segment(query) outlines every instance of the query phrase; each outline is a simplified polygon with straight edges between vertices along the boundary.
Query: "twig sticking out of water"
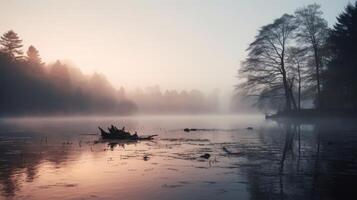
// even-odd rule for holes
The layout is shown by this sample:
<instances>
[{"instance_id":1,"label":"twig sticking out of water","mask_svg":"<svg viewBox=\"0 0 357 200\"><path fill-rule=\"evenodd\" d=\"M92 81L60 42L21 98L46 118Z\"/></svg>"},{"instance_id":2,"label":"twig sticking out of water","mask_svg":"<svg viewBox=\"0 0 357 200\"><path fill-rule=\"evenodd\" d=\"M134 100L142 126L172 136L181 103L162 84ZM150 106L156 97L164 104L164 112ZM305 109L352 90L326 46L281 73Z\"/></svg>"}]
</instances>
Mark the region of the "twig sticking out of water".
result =
<instances>
[{"instance_id":1,"label":"twig sticking out of water","mask_svg":"<svg viewBox=\"0 0 357 200\"><path fill-rule=\"evenodd\" d=\"M253 130L253 127L246 127L248 128L240 129L219 129L211 128L213 129L199 128L184 128L183 131L186 132L191 132L206 131L206 132L210 131L214 132L218 131L225 132L231 132L240 131L245 129L246 130Z\"/></svg>"},{"instance_id":2,"label":"twig sticking out of water","mask_svg":"<svg viewBox=\"0 0 357 200\"><path fill-rule=\"evenodd\" d=\"M222 149L228 154L231 155L239 155L242 153L238 152L232 152L229 150L228 150L224 145Z\"/></svg>"}]
</instances>

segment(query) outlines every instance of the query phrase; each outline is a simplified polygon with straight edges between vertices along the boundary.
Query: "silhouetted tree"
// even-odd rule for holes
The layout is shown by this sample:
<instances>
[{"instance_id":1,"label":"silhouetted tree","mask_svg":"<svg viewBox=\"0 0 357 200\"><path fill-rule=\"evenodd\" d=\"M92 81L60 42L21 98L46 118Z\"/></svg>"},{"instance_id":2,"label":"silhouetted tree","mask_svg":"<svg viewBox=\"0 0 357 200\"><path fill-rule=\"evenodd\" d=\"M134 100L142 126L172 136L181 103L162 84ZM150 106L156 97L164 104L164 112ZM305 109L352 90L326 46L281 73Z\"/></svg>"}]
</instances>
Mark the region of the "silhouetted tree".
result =
<instances>
[{"instance_id":1,"label":"silhouetted tree","mask_svg":"<svg viewBox=\"0 0 357 200\"><path fill-rule=\"evenodd\" d=\"M43 64L39 54L39 52L35 47L31 45L28 49L26 53L27 53L27 61L31 63L32 64L42 65Z\"/></svg>"},{"instance_id":2,"label":"silhouetted tree","mask_svg":"<svg viewBox=\"0 0 357 200\"><path fill-rule=\"evenodd\" d=\"M299 9L295 12L296 20L298 24L298 29L297 38L300 45L304 44L307 45L314 56L316 82L317 96L317 108L321 106L321 83L320 72L323 66L323 50L322 50L325 45L325 42L328 36L329 29L328 28L327 21L322 17L323 13L320 9L320 5L316 4L312 4L305 7Z\"/></svg>"},{"instance_id":3,"label":"silhouetted tree","mask_svg":"<svg viewBox=\"0 0 357 200\"><path fill-rule=\"evenodd\" d=\"M3 36L1 36L0 42L1 46L2 44L1 51L5 53L11 57L16 59L17 58L21 58L23 54L23 51L21 50L22 46L23 48L22 41L19 37L14 31L11 30L3 34Z\"/></svg>"},{"instance_id":4,"label":"silhouetted tree","mask_svg":"<svg viewBox=\"0 0 357 200\"><path fill-rule=\"evenodd\" d=\"M32 46L28 48L26 59L17 59L22 53L20 49L21 45L21 41L12 30L1 37L0 66L0 116L16 115L57 114L129 114L136 110L136 105L125 97L125 93L119 93L103 76L96 74L90 77L82 74L80 70L71 67L58 61L53 64L47 66L42 63L38 51Z\"/></svg>"},{"instance_id":5,"label":"silhouetted tree","mask_svg":"<svg viewBox=\"0 0 357 200\"><path fill-rule=\"evenodd\" d=\"M295 92L295 88L296 86L297 100L297 108L301 110L302 98L303 93L307 93L311 87L311 82L312 77L315 82L315 78L311 76L311 67L308 66L310 66L311 58L310 54L307 52L310 51L306 48L290 47L287 51L287 62L290 68L291 73L289 75L293 81L290 81L293 83L291 90L293 95Z\"/></svg>"},{"instance_id":6,"label":"silhouetted tree","mask_svg":"<svg viewBox=\"0 0 357 200\"><path fill-rule=\"evenodd\" d=\"M254 43L251 43L248 49L248 57L242 64L240 71L239 76L247 80L238 86L238 89L242 89L246 95L254 95L258 96L258 101L263 102L267 99L283 99L285 102L285 109L290 110L295 106L291 89L292 81L288 76L289 70L287 63L287 50L294 37L294 32L297 27L295 23L293 15L284 14L283 16L277 19L271 24L262 27L255 39Z\"/></svg>"},{"instance_id":7,"label":"silhouetted tree","mask_svg":"<svg viewBox=\"0 0 357 200\"><path fill-rule=\"evenodd\" d=\"M356 77L357 71L357 1L354 5L350 4L345 8L344 12L337 17L337 22L331 32L329 39L330 50L332 54L331 60L328 67L327 74L327 81L325 91L326 98L330 107L340 108L357 109L357 81Z\"/></svg>"}]
</instances>

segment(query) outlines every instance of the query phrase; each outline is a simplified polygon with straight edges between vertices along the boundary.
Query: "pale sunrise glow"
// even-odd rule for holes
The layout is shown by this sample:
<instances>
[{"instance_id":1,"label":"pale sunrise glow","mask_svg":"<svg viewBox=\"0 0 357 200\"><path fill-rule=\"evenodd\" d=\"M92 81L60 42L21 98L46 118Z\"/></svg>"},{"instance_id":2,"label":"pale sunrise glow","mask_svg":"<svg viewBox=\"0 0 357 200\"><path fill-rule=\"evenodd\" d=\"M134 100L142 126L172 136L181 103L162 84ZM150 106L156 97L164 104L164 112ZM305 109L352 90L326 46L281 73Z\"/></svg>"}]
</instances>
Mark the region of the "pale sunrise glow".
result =
<instances>
[{"instance_id":1,"label":"pale sunrise glow","mask_svg":"<svg viewBox=\"0 0 357 200\"><path fill-rule=\"evenodd\" d=\"M357 53L357 0L93 0L0 0L0 199L17 200L117 200L207 200L324 199L332 200L347 199L357 195L356 185L357 175Z\"/></svg>"},{"instance_id":2,"label":"pale sunrise glow","mask_svg":"<svg viewBox=\"0 0 357 200\"><path fill-rule=\"evenodd\" d=\"M111 0L100 1L72 0L57 1L53 0L20 1L0 0L1 9L0 16L1 22L0 31L4 32L10 29L16 31L23 40L25 46L33 45L38 48L42 57L45 62L53 62L60 59L74 64L86 73L97 72L102 73L117 87L123 86L130 89L141 88L154 85L159 85L164 89L199 89L207 92L217 88L224 91L231 91L236 83L236 71L246 54L245 49L256 33L259 27L280 16L285 12L293 12L297 7L315 2L321 4L324 14L330 25L334 23L336 15L343 10L348 0L331 1L325 0L314 1L310 0L296 1L275 0L267 2L257 0L249 1L236 0L219 1L179 0L123 0L119 1Z\"/></svg>"}]
</instances>

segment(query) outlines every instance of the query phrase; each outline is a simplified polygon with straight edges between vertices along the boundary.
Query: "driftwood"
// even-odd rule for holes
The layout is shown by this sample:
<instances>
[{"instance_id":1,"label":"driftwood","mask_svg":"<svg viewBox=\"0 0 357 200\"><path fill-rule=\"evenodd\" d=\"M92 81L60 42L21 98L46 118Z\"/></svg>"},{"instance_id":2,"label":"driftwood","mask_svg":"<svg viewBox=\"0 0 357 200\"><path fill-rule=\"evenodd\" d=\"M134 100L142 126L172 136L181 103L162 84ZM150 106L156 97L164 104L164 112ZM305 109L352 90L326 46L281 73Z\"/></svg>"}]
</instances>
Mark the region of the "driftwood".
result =
<instances>
[{"instance_id":1,"label":"driftwood","mask_svg":"<svg viewBox=\"0 0 357 200\"><path fill-rule=\"evenodd\" d=\"M194 131L192 132L197 131L220 131L220 129L211 129L197 128L187 128L183 129L184 131L185 132L189 132Z\"/></svg>"},{"instance_id":2,"label":"driftwood","mask_svg":"<svg viewBox=\"0 0 357 200\"><path fill-rule=\"evenodd\" d=\"M110 128L108 128L109 132L105 131L100 127L98 127L101 133L102 140L103 139L107 139L126 140L133 141L142 140L153 140L156 135L139 136L135 133L136 134L131 134L131 133L124 130L124 128L121 130L117 129L117 128L113 126Z\"/></svg>"},{"instance_id":3,"label":"driftwood","mask_svg":"<svg viewBox=\"0 0 357 200\"><path fill-rule=\"evenodd\" d=\"M203 158L208 159L212 156L210 154L206 153L200 156L200 158Z\"/></svg>"},{"instance_id":4,"label":"driftwood","mask_svg":"<svg viewBox=\"0 0 357 200\"><path fill-rule=\"evenodd\" d=\"M191 132L206 131L215 131L230 132L239 131L243 129L219 129L213 128L209 129L203 128L184 128L183 131L186 132ZM253 130L253 127L248 127L245 129L249 130Z\"/></svg>"}]
</instances>

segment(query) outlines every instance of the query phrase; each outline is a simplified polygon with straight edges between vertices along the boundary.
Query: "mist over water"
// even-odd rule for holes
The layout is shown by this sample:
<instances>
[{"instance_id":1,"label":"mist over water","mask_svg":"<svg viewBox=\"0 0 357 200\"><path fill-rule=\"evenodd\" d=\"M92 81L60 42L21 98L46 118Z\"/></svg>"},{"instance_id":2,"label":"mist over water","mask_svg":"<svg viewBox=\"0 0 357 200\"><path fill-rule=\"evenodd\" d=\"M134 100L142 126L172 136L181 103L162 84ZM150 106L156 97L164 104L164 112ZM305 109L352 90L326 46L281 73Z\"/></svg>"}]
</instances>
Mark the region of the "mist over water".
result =
<instances>
[{"instance_id":1,"label":"mist over water","mask_svg":"<svg viewBox=\"0 0 357 200\"><path fill-rule=\"evenodd\" d=\"M327 197L334 199L355 195L352 189L357 175L355 170L356 138L357 127L353 121L328 121L324 120L308 122L294 121L265 121L262 115L229 116L225 115L175 116L155 116L116 117L24 118L1 119L0 124L0 194L1 198L28 199L44 199L49 196L53 199L112 199L120 196L126 199L199 199L215 198L224 199L267 199L323 199ZM158 134L159 138L153 141L131 142L101 141L96 126L108 127L111 123L119 127L124 126L130 131L136 130L140 134ZM186 127L207 129L195 132L183 132ZM208 159L200 157L207 152L211 155ZM245 129L252 126L253 130Z\"/></svg>"},{"instance_id":2,"label":"mist over water","mask_svg":"<svg viewBox=\"0 0 357 200\"><path fill-rule=\"evenodd\" d=\"M350 199L357 196L357 80L354 76L357 72L357 2L317 0L292 1L276 0L272 2L252 1L196 1L160 0L102 1L72 0L52 1L44 0L28 1L14 0L0 2L1 33L0 38L0 200L67 200L114 199L143 200L270 199L292 200L299 199L319 200Z\"/></svg>"},{"instance_id":3,"label":"mist over water","mask_svg":"<svg viewBox=\"0 0 357 200\"><path fill-rule=\"evenodd\" d=\"M45 65L42 63L34 63L31 61L20 60L15 62L9 57L0 53L0 90L2 97L0 100L0 116L40 116L53 115L57 116L66 115L119 115L144 114L196 114L229 112L229 105L233 99L225 102L226 94L221 95L219 90L214 90L210 93L204 93L198 90L161 90L159 86L146 87L145 89L128 90L122 87L116 89L103 75L96 73L89 75L83 74L80 69L63 63L59 61Z\"/></svg>"}]
</instances>

